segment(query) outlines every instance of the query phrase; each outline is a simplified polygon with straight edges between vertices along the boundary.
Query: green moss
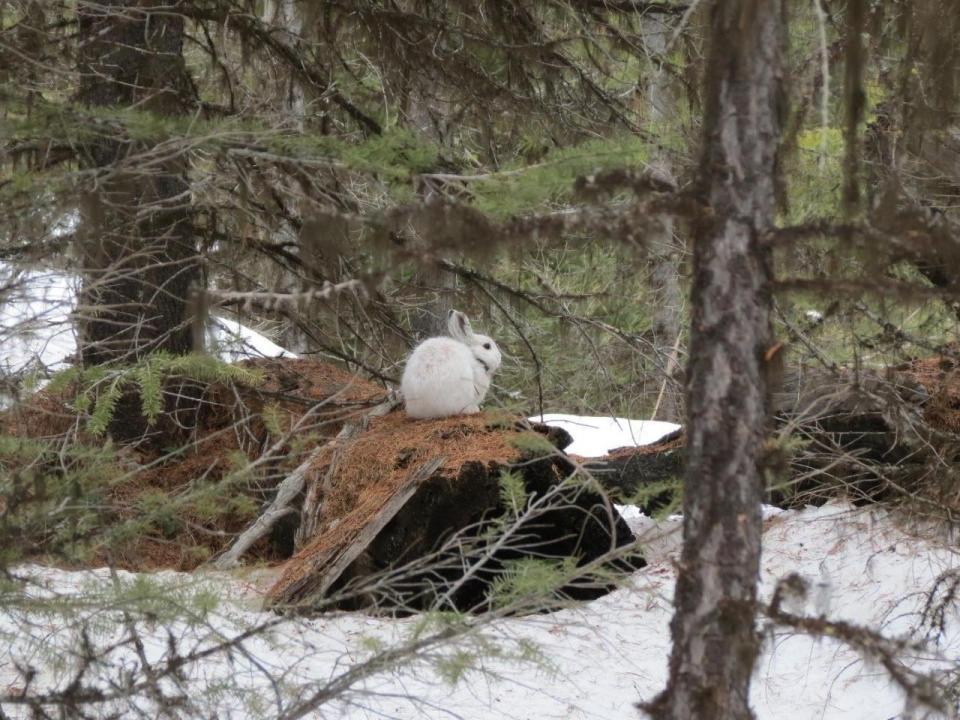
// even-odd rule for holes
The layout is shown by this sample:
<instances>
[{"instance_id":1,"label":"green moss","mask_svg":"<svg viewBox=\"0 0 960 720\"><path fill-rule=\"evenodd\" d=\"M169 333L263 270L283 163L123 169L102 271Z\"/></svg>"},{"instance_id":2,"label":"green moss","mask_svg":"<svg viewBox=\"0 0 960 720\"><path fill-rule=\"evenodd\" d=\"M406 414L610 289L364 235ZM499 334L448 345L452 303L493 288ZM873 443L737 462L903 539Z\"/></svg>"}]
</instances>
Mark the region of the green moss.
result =
<instances>
[{"instance_id":1,"label":"green moss","mask_svg":"<svg viewBox=\"0 0 960 720\"><path fill-rule=\"evenodd\" d=\"M797 153L793 163L787 170L790 206L786 221L790 224L799 224L813 220L839 217L841 206L841 196L844 148L842 131L837 128L818 128L802 131L797 138Z\"/></svg>"}]
</instances>

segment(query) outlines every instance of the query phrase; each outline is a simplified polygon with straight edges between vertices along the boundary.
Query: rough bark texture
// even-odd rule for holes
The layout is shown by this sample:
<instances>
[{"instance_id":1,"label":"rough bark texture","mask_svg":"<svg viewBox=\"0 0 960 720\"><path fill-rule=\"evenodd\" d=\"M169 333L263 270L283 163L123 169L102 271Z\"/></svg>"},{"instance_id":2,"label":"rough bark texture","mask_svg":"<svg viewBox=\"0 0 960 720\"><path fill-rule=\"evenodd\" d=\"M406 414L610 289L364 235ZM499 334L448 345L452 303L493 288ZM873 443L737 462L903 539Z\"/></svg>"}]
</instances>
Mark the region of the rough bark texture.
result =
<instances>
[{"instance_id":1,"label":"rough bark texture","mask_svg":"<svg viewBox=\"0 0 960 720\"><path fill-rule=\"evenodd\" d=\"M655 443L638 447L626 447L613 450L606 456L584 460L583 465L615 502L637 504L647 516L654 516L670 506L676 493L675 488L683 478L687 466L686 455L686 440L682 429L665 436Z\"/></svg>"},{"instance_id":2,"label":"rough bark texture","mask_svg":"<svg viewBox=\"0 0 960 720\"><path fill-rule=\"evenodd\" d=\"M728 0L714 3L711 18L711 48L706 81L705 141L701 169L705 199L713 210L712 218L697 229L694 245L694 276L688 394L688 462L684 500L684 545L675 597L676 612L671 626L673 641L667 689L647 708L655 718L720 720L750 718L749 684L759 642L753 627L760 548L762 483L760 465L768 413L767 365L771 343L769 281L772 275L770 259L759 238L774 223L775 181L780 130L781 60L785 31L781 0Z\"/></svg>"},{"instance_id":3,"label":"rough bark texture","mask_svg":"<svg viewBox=\"0 0 960 720\"><path fill-rule=\"evenodd\" d=\"M194 349L188 295L200 278L191 226L189 186L182 157L154 158L149 171L142 170L130 157L148 148L144 145L120 141L106 136L90 144L84 165L101 170L94 189L84 198L81 206L80 253L84 274L80 314L83 361L88 364L135 359L152 350L163 349L180 355ZM106 1L95 4L82 4L77 8L81 42L77 65L80 73L79 102L94 107L132 107L168 116L182 113L190 89L182 55L183 18L156 0L133 2Z\"/></svg>"}]
</instances>

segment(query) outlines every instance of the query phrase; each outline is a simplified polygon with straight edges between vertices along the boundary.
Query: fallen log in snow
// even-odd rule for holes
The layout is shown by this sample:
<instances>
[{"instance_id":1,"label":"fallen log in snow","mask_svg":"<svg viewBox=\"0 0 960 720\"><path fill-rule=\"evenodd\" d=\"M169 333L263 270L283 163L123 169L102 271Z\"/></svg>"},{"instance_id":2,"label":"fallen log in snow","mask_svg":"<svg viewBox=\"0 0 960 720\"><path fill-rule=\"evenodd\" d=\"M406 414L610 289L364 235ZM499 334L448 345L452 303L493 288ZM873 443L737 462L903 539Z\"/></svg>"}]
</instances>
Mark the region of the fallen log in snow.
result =
<instances>
[{"instance_id":1,"label":"fallen log in snow","mask_svg":"<svg viewBox=\"0 0 960 720\"><path fill-rule=\"evenodd\" d=\"M582 460L584 469L591 473L602 487L617 501L638 505L648 515L654 515L673 505L677 495L676 490L682 481L686 462L685 437L682 430L677 430L666 435L654 443L637 447L625 447L614 449L605 456Z\"/></svg>"},{"instance_id":2,"label":"fallen log in snow","mask_svg":"<svg viewBox=\"0 0 960 720\"><path fill-rule=\"evenodd\" d=\"M924 358L884 371L808 371L790 376L775 398L776 415L768 445L765 472L768 483L768 502L781 507L821 505L833 498L845 497L856 502L903 500L917 503L939 513L960 513L956 490L955 469L960 458L960 372L951 358ZM685 440L679 431L647 446L618 448L601 457L583 459L584 465L615 499L637 503L648 515L668 506L672 494L666 485L678 483L684 476L686 460Z\"/></svg>"}]
</instances>

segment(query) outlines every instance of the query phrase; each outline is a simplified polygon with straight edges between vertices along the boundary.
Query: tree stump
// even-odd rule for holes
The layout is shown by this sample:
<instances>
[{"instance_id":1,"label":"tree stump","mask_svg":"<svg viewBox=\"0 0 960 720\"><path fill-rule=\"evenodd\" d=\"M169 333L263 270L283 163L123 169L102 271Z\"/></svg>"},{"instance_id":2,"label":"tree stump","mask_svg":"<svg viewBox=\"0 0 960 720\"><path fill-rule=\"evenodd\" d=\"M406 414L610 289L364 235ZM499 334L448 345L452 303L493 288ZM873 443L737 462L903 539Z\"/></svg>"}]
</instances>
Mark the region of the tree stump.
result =
<instances>
[{"instance_id":1,"label":"tree stump","mask_svg":"<svg viewBox=\"0 0 960 720\"><path fill-rule=\"evenodd\" d=\"M374 607L399 614L430 609L481 611L498 604L497 591L533 559L567 571L564 582L544 600L596 598L613 588L609 571L627 571L643 565L643 560L624 550L635 541L632 532L607 498L587 477L576 478L576 468L560 450L570 438L554 428L525 426L514 419L484 414L415 421L400 410L371 420L366 430L321 454L311 475L320 486L316 530L289 562L269 594L268 603L276 609L303 612L334 608Z\"/></svg>"}]
</instances>

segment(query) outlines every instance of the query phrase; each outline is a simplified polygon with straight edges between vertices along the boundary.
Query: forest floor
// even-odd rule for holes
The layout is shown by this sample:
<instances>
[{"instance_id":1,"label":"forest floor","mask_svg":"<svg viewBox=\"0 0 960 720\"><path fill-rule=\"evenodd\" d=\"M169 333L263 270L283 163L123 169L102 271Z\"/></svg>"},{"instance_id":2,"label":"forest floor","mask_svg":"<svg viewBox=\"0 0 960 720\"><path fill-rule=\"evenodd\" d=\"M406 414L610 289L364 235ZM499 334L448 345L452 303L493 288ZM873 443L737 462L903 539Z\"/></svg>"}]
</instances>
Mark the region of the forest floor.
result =
<instances>
[{"instance_id":1,"label":"forest floor","mask_svg":"<svg viewBox=\"0 0 960 720\"><path fill-rule=\"evenodd\" d=\"M201 569L188 573L165 570L136 573L104 569L65 570L35 565L21 565L15 571L37 583L30 593L37 598L101 597L95 609L30 614L11 607L0 611L0 636L9 641L0 653L0 693L22 687L21 667L36 667L35 688L62 687L71 680L70 663L61 661L75 645L84 619L92 621L90 639L97 647L110 648L126 633L121 611L128 598L155 595L175 604L179 612L139 626L147 658L158 663L172 651L197 652L239 636L258 624L272 625L269 631L238 641L231 652L215 652L188 666L181 684L196 705L219 718L262 718L278 714L319 682L327 682L381 650L404 643L423 632L422 618L389 619L351 612L311 618L285 618L260 610L264 594L276 579L280 566L270 561L229 573ZM640 716L633 704L652 697L664 684L670 643L669 628L682 522L676 515L655 521L630 505L619 508L642 542L648 564L612 593L589 603L550 614L482 622L469 638L384 668L355 684L324 707L323 717L370 718L630 719ZM931 673L947 684L955 682L960 659L960 617L948 591L960 572L956 534L932 522L913 520L884 507L855 507L839 499L820 507L786 511L766 507L760 597L768 602L780 580L793 573L805 580L809 594L789 601L788 611L807 617L842 621L877 630L910 648L898 666L906 673ZM758 718L871 720L910 716L906 698L874 656L866 658L838 639L810 637L760 621L765 640L753 682L752 703ZM548 419L570 431L581 456L600 455L613 448L654 442L677 426L620 419L556 415ZM303 361L284 361L284 367L298 369L280 385L289 396L312 392L289 379L306 377L325 394L346 379L326 375ZM93 670L101 687L120 684L124 670L137 662L130 647L118 646ZM932 361L920 365L938 383L948 370ZM355 394L343 402L369 399L375 387L350 385ZM149 712L153 701L140 698L138 707ZM273 387L281 376L274 372L266 387ZM217 459L206 451L205 464Z\"/></svg>"},{"instance_id":2,"label":"forest floor","mask_svg":"<svg viewBox=\"0 0 960 720\"><path fill-rule=\"evenodd\" d=\"M324 708L323 717L373 718L541 718L637 718L633 703L650 698L664 685L670 641L668 628L681 526L678 517L655 521L629 508L622 508L646 547L649 565L632 576L621 589L585 605L549 614L499 620L476 631L476 636L387 667L356 684ZM14 667L37 667L36 687L61 686L70 679L69 664L48 661L74 645L83 617L93 620L92 643L103 648L123 638L122 598L158 592L181 607L180 615L140 627L148 659L157 663L176 646L183 653L211 647L260 623L278 623L267 632L239 641L233 652L212 654L186 667L184 685L193 700L217 718L269 718L320 682L328 681L383 649L398 645L423 632L421 618L385 619L352 612L315 618L281 618L258 609L274 574L261 567L230 573L120 573L114 578L107 569L74 572L27 565L16 570L36 581L35 596L102 593L102 606L63 617L48 613L23 615L9 608L0 612L0 634L10 641L0 653L0 692L14 690L22 680ZM955 606L933 591L938 581L960 571L955 536L925 524L910 525L886 510L835 503L799 511L766 510L760 595L768 601L780 579L795 572L808 582L809 596L790 603L790 612L859 624L913 644L902 669L940 674L947 683L960 662L960 620ZM765 640L753 683L752 702L759 718L872 720L905 716L905 698L879 664L832 638L813 638L762 624ZM95 671L102 687L122 681L120 674L136 660L130 647L116 648ZM450 682L453 660L463 673L455 684ZM151 707L151 701L139 700L142 710Z\"/></svg>"}]
</instances>

